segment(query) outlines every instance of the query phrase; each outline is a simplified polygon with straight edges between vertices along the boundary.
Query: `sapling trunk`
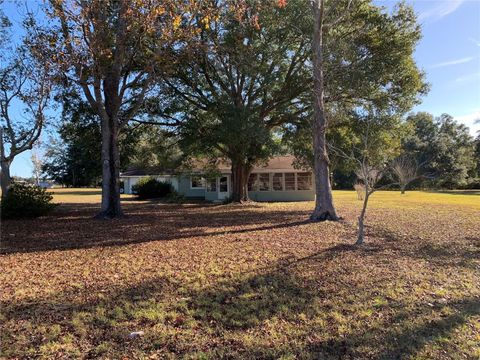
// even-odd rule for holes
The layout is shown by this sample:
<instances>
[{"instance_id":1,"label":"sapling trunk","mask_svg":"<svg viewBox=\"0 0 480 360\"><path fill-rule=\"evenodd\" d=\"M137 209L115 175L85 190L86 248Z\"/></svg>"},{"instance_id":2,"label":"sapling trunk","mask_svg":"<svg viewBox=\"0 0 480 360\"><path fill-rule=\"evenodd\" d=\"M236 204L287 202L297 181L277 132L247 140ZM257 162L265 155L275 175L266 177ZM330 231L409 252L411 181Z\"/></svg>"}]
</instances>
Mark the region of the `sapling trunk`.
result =
<instances>
[{"instance_id":1,"label":"sapling trunk","mask_svg":"<svg viewBox=\"0 0 480 360\"><path fill-rule=\"evenodd\" d=\"M368 203L369 198L371 194L371 192L366 189L365 191L365 195L361 212L358 218L358 235L357 239L356 244L359 245L363 244L364 240L364 220Z\"/></svg>"}]
</instances>

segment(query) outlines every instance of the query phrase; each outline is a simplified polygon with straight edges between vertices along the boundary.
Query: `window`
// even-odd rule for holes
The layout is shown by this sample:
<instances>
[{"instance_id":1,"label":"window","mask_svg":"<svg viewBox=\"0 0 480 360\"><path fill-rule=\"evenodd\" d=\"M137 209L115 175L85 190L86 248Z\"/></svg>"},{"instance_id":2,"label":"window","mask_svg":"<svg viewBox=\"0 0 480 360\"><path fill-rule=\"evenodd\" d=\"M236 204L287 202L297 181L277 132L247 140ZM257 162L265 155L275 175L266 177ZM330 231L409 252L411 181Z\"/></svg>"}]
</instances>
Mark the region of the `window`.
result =
<instances>
[{"instance_id":1,"label":"window","mask_svg":"<svg viewBox=\"0 0 480 360\"><path fill-rule=\"evenodd\" d=\"M219 184L219 192L228 192L228 177L226 176L222 176L224 177L220 177Z\"/></svg>"},{"instance_id":2,"label":"window","mask_svg":"<svg viewBox=\"0 0 480 360\"><path fill-rule=\"evenodd\" d=\"M276 191L282 191L283 189L283 174L281 173L274 173L273 176L273 184L272 182L273 190Z\"/></svg>"},{"instance_id":3,"label":"window","mask_svg":"<svg viewBox=\"0 0 480 360\"><path fill-rule=\"evenodd\" d=\"M297 176L297 189L300 190L311 190L312 188L312 174L308 172L303 172L305 173L298 173Z\"/></svg>"},{"instance_id":4,"label":"window","mask_svg":"<svg viewBox=\"0 0 480 360\"><path fill-rule=\"evenodd\" d=\"M194 175L196 176L191 176L191 189L204 189L205 187L205 179L202 177L198 175Z\"/></svg>"},{"instance_id":5,"label":"window","mask_svg":"<svg viewBox=\"0 0 480 360\"><path fill-rule=\"evenodd\" d=\"M285 178L285 190L296 190L295 187L295 173L286 173L284 174Z\"/></svg>"},{"instance_id":6,"label":"window","mask_svg":"<svg viewBox=\"0 0 480 360\"><path fill-rule=\"evenodd\" d=\"M217 190L217 185L216 178L212 178L214 179L209 179L207 182L207 191L210 192L216 192Z\"/></svg>"},{"instance_id":7,"label":"window","mask_svg":"<svg viewBox=\"0 0 480 360\"><path fill-rule=\"evenodd\" d=\"M259 178L259 191L269 191L270 189L270 178L269 173L260 173L262 174L258 174Z\"/></svg>"},{"instance_id":8,"label":"window","mask_svg":"<svg viewBox=\"0 0 480 360\"><path fill-rule=\"evenodd\" d=\"M258 174L250 174L248 181L248 191L258 191Z\"/></svg>"}]
</instances>

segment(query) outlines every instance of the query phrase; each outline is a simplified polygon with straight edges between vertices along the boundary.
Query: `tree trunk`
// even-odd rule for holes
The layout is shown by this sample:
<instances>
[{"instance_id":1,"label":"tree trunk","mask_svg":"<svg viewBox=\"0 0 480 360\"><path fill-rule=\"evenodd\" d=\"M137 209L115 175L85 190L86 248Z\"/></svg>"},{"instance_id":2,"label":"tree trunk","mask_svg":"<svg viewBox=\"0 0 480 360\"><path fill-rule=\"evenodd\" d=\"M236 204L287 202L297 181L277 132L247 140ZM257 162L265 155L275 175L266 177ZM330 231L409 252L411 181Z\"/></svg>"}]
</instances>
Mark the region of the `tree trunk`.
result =
<instances>
[{"instance_id":1,"label":"tree trunk","mask_svg":"<svg viewBox=\"0 0 480 360\"><path fill-rule=\"evenodd\" d=\"M251 169L251 165L247 164L237 161L232 161L232 189L231 200L234 202L244 202L249 201L248 194L247 184Z\"/></svg>"},{"instance_id":2,"label":"tree trunk","mask_svg":"<svg viewBox=\"0 0 480 360\"><path fill-rule=\"evenodd\" d=\"M356 244L359 245L363 244L364 238L364 220L370 194L367 189L365 192L365 196L361 213L358 219L358 235L357 239Z\"/></svg>"},{"instance_id":3,"label":"tree trunk","mask_svg":"<svg viewBox=\"0 0 480 360\"><path fill-rule=\"evenodd\" d=\"M6 196L11 183L10 172L10 161L7 161L6 159L4 143L3 132L3 128L0 124L0 166L1 170L0 179L1 184L0 184L2 192L1 197L3 200Z\"/></svg>"},{"instance_id":4,"label":"tree trunk","mask_svg":"<svg viewBox=\"0 0 480 360\"><path fill-rule=\"evenodd\" d=\"M123 212L121 208L120 197L120 181L119 176L120 160L118 146L118 128L116 119L108 118L110 119L102 119L102 126L101 130L102 134L102 202L101 212L95 217L101 219L110 219L123 217Z\"/></svg>"},{"instance_id":5,"label":"tree trunk","mask_svg":"<svg viewBox=\"0 0 480 360\"><path fill-rule=\"evenodd\" d=\"M314 83L314 106L313 129L314 161L316 200L315 208L310 218L316 221L339 220L334 207L330 180L329 165L329 160L326 145L326 131L327 123L325 115L324 102L323 56L323 30L324 0L314 0L314 16L315 14L313 41L313 61Z\"/></svg>"},{"instance_id":6,"label":"tree trunk","mask_svg":"<svg viewBox=\"0 0 480 360\"><path fill-rule=\"evenodd\" d=\"M0 182L1 180L1 188L2 194L1 196L3 200L6 196L11 183L10 170L10 162L8 161L4 161L2 160L0 164L1 166L1 177Z\"/></svg>"},{"instance_id":7,"label":"tree trunk","mask_svg":"<svg viewBox=\"0 0 480 360\"><path fill-rule=\"evenodd\" d=\"M400 186L401 190L401 194L405 194L406 185L401 184Z\"/></svg>"}]
</instances>

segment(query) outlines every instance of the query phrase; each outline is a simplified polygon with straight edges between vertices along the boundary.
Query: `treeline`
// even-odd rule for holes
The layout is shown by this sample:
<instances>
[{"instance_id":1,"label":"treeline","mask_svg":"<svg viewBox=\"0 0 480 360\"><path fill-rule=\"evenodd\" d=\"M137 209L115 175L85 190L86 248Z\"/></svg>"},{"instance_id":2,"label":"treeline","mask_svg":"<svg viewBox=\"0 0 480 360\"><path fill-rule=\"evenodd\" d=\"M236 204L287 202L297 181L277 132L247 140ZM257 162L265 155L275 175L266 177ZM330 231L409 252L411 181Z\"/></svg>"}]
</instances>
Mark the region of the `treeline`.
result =
<instances>
[{"instance_id":1,"label":"treeline","mask_svg":"<svg viewBox=\"0 0 480 360\"><path fill-rule=\"evenodd\" d=\"M18 46L2 53L0 104L2 111L1 141L2 195L8 191L9 167L15 156L33 147L46 123L57 127L60 138L49 142L45 173L63 183L78 186L102 183L102 208L98 218L122 217L119 171L129 165L170 168L189 158L208 157L213 165L220 157L232 163L232 201L248 201L247 180L251 169L275 155L288 152L296 155L299 166L310 166L315 172L316 202L312 220L338 219L332 200L331 187L351 187L360 163L383 174L395 160L406 156L419 167L417 185L444 187L468 186L478 177L478 166L474 165L473 141L462 127L444 115L438 122L425 113L405 117L428 91L425 75L415 62L413 54L422 33L413 9L401 1L391 13L369 0L281 0L207 2L158 0L149 1L99 0L77 3L51 0L42 7L43 17L27 10L23 23L26 34ZM2 14L0 45L8 49L11 24ZM9 117L12 100L23 104L29 119ZM61 119L51 117L47 110L56 104L62 107Z\"/></svg>"},{"instance_id":2,"label":"treeline","mask_svg":"<svg viewBox=\"0 0 480 360\"><path fill-rule=\"evenodd\" d=\"M458 122L450 115L444 114L436 118L428 112L410 113L401 123L401 131L398 132L399 138L394 141L391 149L395 154L391 157L393 162L399 159L410 162L410 166L414 167L416 172L415 178L408 186L413 189L480 189L480 134L475 138L470 133L468 127ZM358 179L355 173L356 167L341 157L333 158L333 186L338 189L352 189L353 185ZM382 182L395 182L395 172L391 171Z\"/></svg>"},{"instance_id":3,"label":"treeline","mask_svg":"<svg viewBox=\"0 0 480 360\"><path fill-rule=\"evenodd\" d=\"M406 159L415 167L416 178L409 184L409 188L424 189L457 189L480 188L480 134L474 139L466 126L457 122L448 113L436 118L431 114L424 112L410 114L400 121L399 137L390 143L395 154L390 159ZM43 167L45 177L67 186L76 187L99 186L102 172L100 157L100 148L101 134L98 122L86 106L78 99L69 98L69 106L64 107L62 124L59 130L60 139L53 141L48 145ZM160 169L175 169L189 156L181 149L179 136L169 136L156 125L140 124L131 128L126 137L120 139L121 168L139 168L154 172ZM298 166L313 168L310 138L287 134L279 138L274 156L292 152L297 156ZM331 154L332 185L334 189L353 189L353 185L357 182L356 165L342 157ZM383 182L394 182L395 174L391 173ZM346 133L355 131L344 123L342 130ZM335 133L330 133L326 136L331 142L335 141Z\"/></svg>"}]
</instances>

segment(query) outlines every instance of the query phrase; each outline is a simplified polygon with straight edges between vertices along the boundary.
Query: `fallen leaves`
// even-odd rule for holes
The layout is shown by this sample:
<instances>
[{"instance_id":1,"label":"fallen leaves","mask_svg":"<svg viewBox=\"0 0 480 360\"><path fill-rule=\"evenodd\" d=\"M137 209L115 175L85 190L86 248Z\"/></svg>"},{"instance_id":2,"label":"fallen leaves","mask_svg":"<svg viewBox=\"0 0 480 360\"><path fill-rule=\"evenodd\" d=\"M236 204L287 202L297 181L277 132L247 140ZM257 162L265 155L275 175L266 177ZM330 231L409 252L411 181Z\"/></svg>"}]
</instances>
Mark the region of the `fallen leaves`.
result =
<instances>
[{"instance_id":1,"label":"fallen leaves","mask_svg":"<svg viewBox=\"0 0 480 360\"><path fill-rule=\"evenodd\" d=\"M472 195L410 193L402 197L396 193L381 192L374 195L368 215L365 246L355 248L355 223L359 205L353 192L335 192L337 206L344 219L340 222L313 223L307 220L313 203L248 204L243 206L196 204L177 205L141 202L125 203L126 218L120 221L104 222L91 219L97 207L87 204L64 204L48 217L20 222L10 221L2 223L0 290L2 356L7 358L54 357L114 358L165 358L172 357L215 358L312 358L335 356L359 359L408 357L443 358L445 353L474 358L478 351L480 288L478 275L480 247L479 202L472 201ZM142 332L133 338L128 335Z\"/></svg>"}]
</instances>

